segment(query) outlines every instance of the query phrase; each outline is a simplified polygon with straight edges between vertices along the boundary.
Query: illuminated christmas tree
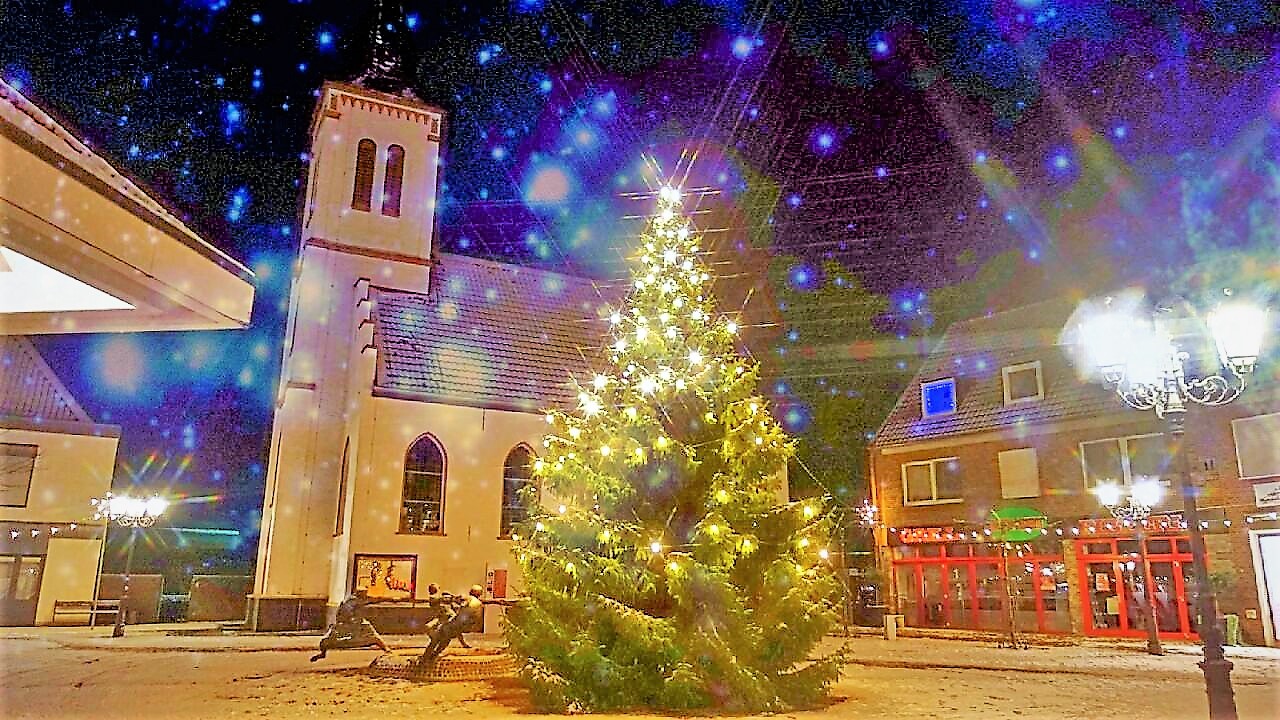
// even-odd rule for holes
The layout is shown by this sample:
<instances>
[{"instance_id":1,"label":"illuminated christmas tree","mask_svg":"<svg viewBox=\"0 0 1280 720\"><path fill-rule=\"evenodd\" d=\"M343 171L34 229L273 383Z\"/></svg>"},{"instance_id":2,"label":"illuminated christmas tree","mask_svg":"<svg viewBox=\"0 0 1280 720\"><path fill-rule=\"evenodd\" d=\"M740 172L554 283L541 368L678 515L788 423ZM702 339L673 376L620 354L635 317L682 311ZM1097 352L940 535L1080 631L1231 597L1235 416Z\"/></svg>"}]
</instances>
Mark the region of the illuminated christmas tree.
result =
<instances>
[{"instance_id":1,"label":"illuminated christmas tree","mask_svg":"<svg viewBox=\"0 0 1280 720\"><path fill-rule=\"evenodd\" d=\"M814 659L811 653L835 620L836 582L826 561L829 518L818 500L789 503L779 497L780 476L794 448L757 393L757 366L737 352L738 323L715 310L697 236L681 213L681 193L665 187L633 265L633 287L623 307L611 314L612 329L599 374L582 384L577 411L549 413L545 451L534 467L542 507L516 529L516 555L524 573L527 599L511 611L508 636L512 651L526 660L522 672L539 707L591 711L633 707L680 709L710 707L749 712L804 706L821 698L838 670L835 658Z\"/></svg>"}]
</instances>

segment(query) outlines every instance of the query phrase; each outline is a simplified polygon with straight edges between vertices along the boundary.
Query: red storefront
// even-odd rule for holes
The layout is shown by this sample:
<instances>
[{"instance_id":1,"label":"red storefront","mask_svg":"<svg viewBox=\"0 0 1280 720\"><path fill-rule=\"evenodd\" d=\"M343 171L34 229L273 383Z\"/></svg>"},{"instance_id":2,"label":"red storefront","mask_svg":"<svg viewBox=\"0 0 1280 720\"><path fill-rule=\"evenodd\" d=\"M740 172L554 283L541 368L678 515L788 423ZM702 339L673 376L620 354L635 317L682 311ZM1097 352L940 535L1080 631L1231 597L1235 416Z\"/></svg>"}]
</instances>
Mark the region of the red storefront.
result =
<instances>
[{"instance_id":1,"label":"red storefront","mask_svg":"<svg viewBox=\"0 0 1280 720\"><path fill-rule=\"evenodd\" d=\"M1071 585L1058 541L1015 545L1004 560L998 545L978 542L932 543L898 546L893 566L899 609L908 625L924 627L961 628L999 630L1006 628L1008 594L1005 583L1012 580L1014 617L1018 629L1029 632L1070 633Z\"/></svg>"},{"instance_id":2,"label":"red storefront","mask_svg":"<svg viewBox=\"0 0 1280 720\"><path fill-rule=\"evenodd\" d=\"M1185 536L1158 536L1145 539L1147 563L1143 563L1138 540L1132 537L1079 539L1076 543L1078 562L1078 584L1086 598L1083 633L1095 636L1145 636L1149 619L1147 587L1153 588L1157 627L1161 636L1173 639L1191 639L1196 637L1196 583L1189 538Z\"/></svg>"},{"instance_id":3,"label":"red storefront","mask_svg":"<svg viewBox=\"0 0 1280 720\"><path fill-rule=\"evenodd\" d=\"M1138 637L1146 636L1148 586L1154 589L1157 624L1162 637L1187 640L1196 637L1196 587L1189 537L1177 533L1177 521L1145 540L1147 563L1143 563L1138 540L1103 521L1084 520L1063 538L1058 530L1039 541L1011 545L1007 559L1001 557L1000 543L982 542L980 533L928 528L903 528L897 535L892 569L898 607L908 626L992 630L1007 629L1007 581L1012 581L1014 620L1020 632L1073 633L1072 602L1078 609L1075 632L1093 636ZM1068 560L1074 559L1074 571L1068 572ZM1064 559L1064 548L1074 557Z\"/></svg>"}]
</instances>

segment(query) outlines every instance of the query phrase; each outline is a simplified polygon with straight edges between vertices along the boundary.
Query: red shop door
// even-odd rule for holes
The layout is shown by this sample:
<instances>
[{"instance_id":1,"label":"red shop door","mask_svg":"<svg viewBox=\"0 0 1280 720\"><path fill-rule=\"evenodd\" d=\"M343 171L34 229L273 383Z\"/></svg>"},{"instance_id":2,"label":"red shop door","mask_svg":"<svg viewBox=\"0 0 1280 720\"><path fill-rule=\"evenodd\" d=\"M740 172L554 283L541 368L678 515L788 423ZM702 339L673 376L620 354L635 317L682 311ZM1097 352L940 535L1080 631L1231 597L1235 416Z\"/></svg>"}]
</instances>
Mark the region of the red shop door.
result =
<instances>
[{"instance_id":1,"label":"red shop door","mask_svg":"<svg viewBox=\"0 0 1280 720\"><path fill-rule=\"evenodd\" d=\"M1188 590L1195 587L1190 553L1184 552L1186 539L1170 538L1155 538L1147 541L1147 564L1134 552L1136 541L1122 538L1080 541L1081 557L1080 567L1086 635L1145 637L1149 614L1148 605L1149 591L1154 597L1157 627L1160 635L1172 639L1192 639L1196 636L1194 597L1188 598Z\"/></svg>"}]
</instances>

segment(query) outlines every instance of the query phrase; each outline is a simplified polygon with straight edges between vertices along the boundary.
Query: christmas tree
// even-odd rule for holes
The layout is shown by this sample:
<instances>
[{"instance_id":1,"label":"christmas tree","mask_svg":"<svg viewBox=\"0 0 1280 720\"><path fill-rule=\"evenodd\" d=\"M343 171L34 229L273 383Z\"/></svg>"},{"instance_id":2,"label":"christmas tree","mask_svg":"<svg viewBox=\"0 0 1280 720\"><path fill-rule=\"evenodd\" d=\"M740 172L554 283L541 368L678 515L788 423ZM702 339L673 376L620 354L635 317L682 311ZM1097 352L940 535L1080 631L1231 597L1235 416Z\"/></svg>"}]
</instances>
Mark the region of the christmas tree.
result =
<instances>
[{"instance_id":1,"label":"christmas tree","mask_svg":"<svg viewBox=\"0 0 1280 720\"><path fill-rule=\"evenodd\" d=\"M811 652L836 619L832 601L837 592L826 549L830 520L820 500L787 502L779 497L781 474L795 449L757 393L758 368L737 351L738 323L715 310L697 236L681 213L681 193L664 187L656 216L647 224L633 268L633 286L623 306L610 315L611 336L594 379L582 379L578 407L572 412L549 412L545 451L533 468L542 503L512 534L528 597L509 613L508 639L537 705L545 709L594 711L635 707L681 709L710 707L747 713L809 705L822 697L837 671L836 657L813 658Z\"/></svg>"}]
</instances>

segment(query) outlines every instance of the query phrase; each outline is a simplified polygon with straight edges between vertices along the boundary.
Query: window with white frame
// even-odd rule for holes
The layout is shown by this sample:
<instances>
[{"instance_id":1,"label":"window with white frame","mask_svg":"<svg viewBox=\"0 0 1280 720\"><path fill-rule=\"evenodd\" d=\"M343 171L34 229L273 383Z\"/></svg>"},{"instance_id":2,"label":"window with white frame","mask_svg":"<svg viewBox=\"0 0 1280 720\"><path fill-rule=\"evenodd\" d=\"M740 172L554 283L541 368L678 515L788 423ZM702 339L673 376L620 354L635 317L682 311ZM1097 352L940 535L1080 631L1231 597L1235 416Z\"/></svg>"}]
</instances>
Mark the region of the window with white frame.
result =
<instances>
[{"instance_id":1,"label":"window with white frame","mask_svg":"<svg viewBox=\"0 0 1280 720\"><path fill-rule=\"evenodd\" d=\"M948 457L918 462L904 463L902 467L904 505L910 506L962 502L960 468L957 457Z\"/></svg>"},{"instance_id":2,"label":"window with white frame","mask_svg":"<svg viewBox=\"0 0 1280 720\"><path fill-rule=\"evenodd\" d=\"M1044 387L1040 360L1027 363L1003 367L1002 372L1004 401L1006 405L1040 400L1044 398Z\"/></svg>"},{"instance_id":3,"label":"window with white frame","mask_svg":"<svg viewBox=\"0 0 1280 720\"><path fill-rule=\"evenodd\" d=\"M1280 477L1280 413L1262 415L1232 420L1232 427L1240 477L1250 479Z\"/></svg>"},{"instance_id":4,"label":"window with white frame","mask_svg":"<svg viewBox=\"0 0 1280 720\"><path fill-rule=\"evenodd\" d=\"M1171 438L1162 434L1149 434L1080 442L1080 454L1086 487L1091 489L1105 480L1127 486L1140 477L1154 477L1167 484L1170 480L1173 470L1174 451Z\"/></svg>"},{"instance_id":5,"label":"window with white frame","mask_svg":"<svg viewBox=\"0 0 1280 720\"><path fill-rule=\"evenodd\" d=\"M37 445L0 443L0 506L7 506L26 507L37 454Z\"/></svg>"},{"instance_id":6,"label":"window with white frame","mask_svg":"<svg viewBox=\"0 0 1280 720\"><path fill-rule=\"evenodd\" d=\"M923 418L929 418L954 413L957 406L955 383L955 378L945 378L921 383L921 404Z\"/></svg>"}]
</instances>

